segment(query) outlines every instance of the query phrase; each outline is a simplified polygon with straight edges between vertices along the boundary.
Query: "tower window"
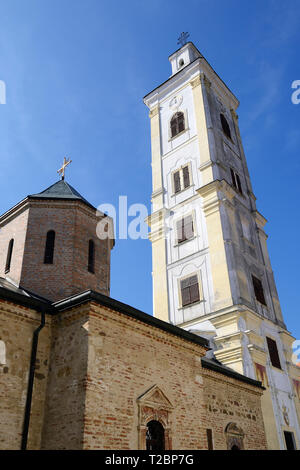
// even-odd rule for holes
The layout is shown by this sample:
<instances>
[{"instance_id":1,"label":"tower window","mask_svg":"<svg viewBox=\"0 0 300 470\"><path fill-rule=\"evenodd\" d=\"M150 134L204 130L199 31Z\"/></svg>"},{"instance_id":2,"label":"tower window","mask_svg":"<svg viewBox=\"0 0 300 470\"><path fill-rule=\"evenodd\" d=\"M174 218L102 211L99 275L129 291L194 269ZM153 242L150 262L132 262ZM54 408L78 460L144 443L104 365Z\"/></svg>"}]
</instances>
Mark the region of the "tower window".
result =
<instances>
[{"instance_id":1,"label":"tower window","mask_svg":"<svg viewBox=\"0 0 300 470\"><path fill-rule=\"evenodd\" d=\"M45 249L44 260L44 264L53 264L54 249L55 241L55 231L51 230L47 232Z\"/></svg>"},{"instance_id":2,"label":"tower window","mask_svg":"<svg viewBox=\"0 0 300 470\"><path fill-rule=\"evenodd\" d=\"M184 113L182 112L176 112L171 119L170 123L171 131L171 135L172 139L174 137L185 130L185 124Z\"/></svg>"},{"instance_id":3,"label":"tower window","mask_svg":"<svg viewBox=\"0 0 300 470\"><path fill-rule=\"evenodd\" d=\"M14 239L11 239L8 246L7 256L5 269L5 273L8 273L10 271L12 255L14 243Z\"/></svg>"},{"instance_id":4,"label":"tower window","mask_svg":"<svg viewBox=\"0 0 300 470\"><path fill-rule=\"evenodd\" d=\"M88 249L88 271L92 273L96 272L95 271L95 245L93 240L89 240Z\"/></svg>"},{"instance_id":5,"label":"tower window","mask_svg":"<svg viewBox=\"0 0 300 470\"><path fill-rule=\"evenodd\" d=\"M230 139L231 139L231 133L229 125L224 115L222 114L220 114L220 118L222 127L222 129L225 135Z\"/></svg>"},{"instance_id":6,"label":"tower window","mask_svg":"<svg viewBox=\"0 0 300 470\"><path fill-rule=\"evenodd\" d=\"M190 169L190 165L188 164L173 173L173 186L174 192L175 194L179 192L184 189L188 188L191 184Z\"/></svg>"},{"instance_id":7,"label":"tower window","mask_svg":"<svg viewBox=\"0 0 300 470\"><path fill-rule=\"evenodd\" d=\"M276 341L268 337L266 337L269 353L270 358L272 366L277 367L275 368L281 369L281 365L279 355L277 346Z\"/></svg>"},{"instance_id":8,"label":"tower window","mask_svg":"<svg viewBox=\"0 0 300 470\"><path fill-rule=\"evenodd\" d=\"M147 424L146 441L146 450L159 451L165 450L165 434L164 429L162 425L159 421L153 420Z\"/></svg>"},{"instance_id":9,"label":"tower window","mask_svg":"<svg viewBox=\"0 0 300 470\"><path fill-rule=\"evenodd\" d=\"M200 295L198 277L197 275L193 275L180 281L181 295L182 302L182 306L186 306L194 303L199 301L200 299Z\"/></svg>"},{"instance_id":10,"label":"tower window","mask_svg":"<svg viewBox=\"0 0 300 470\"><path fill-rule=\"evenodd\" d=\"M235 189L241 193L239 194L243 194L241 182L239 175L232 169L230 169L231 174L232 184Z\"/></svg>"},{"instance_id":11,"label":"tower window","mask_svg":"<svg viewBox=\"0 0 300 470\"><path fill-rule=\"evenodd\" d=\"M182 59L180 59L179 63L179 67L182 67L184 64L184 60Z\"/></svg>"},{"instance_id":12,"label":"tower window","mask_svg":"<svg viewBox=\"0 0 300 470\"><path fill-rule=\"evenodd\" d=\"M263 286L261 280L256 277L253 275L252 274L252 279L254 291L256 299L257 300L264 305L267 305L266 302L264 294Z\"/></svg>"},{"instance_id":13,"label":"tower window","mask_svg":"<svg viewBox=\"0 0 300 470\"><path fill-rule=\"evenodd\" d=\"M194 237L194 228L193 219L192 215L188 215L190 216L184 217L179 221L178 221L176 225L177 237L177 241L179 244Z\"/></svg>"}]
</instances>

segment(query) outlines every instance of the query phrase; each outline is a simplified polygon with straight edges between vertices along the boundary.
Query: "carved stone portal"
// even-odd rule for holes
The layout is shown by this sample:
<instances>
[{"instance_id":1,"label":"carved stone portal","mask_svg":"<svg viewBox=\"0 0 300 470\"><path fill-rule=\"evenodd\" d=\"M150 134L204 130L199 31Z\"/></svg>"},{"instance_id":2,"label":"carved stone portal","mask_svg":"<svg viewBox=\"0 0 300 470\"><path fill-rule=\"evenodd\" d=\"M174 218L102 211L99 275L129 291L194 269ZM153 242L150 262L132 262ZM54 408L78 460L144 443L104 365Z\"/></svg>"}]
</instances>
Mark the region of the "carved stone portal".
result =
<instances>
[{"instance_id":1,"label":"carved stone portal","mask_svg":"<svg viewBox=\"0 0 300 470\"><path fill-rule=\"evenodd\" d=\"M229 450L243 450L244 448L244 433L242 429L238 427L235 423L229 423L226 427L225 432L226 436L227 448Z\"/></svg>"},{"instance_id":2,"label":"carved stone portal","mask_svg":"<svg viewBox=\"0 0 300 470\"><path fill-rule=\"evenodd\" d=\"M146 442L147 426L150 421L157 421L164 427L164 432L165 450L169 450L172 449L171 436L171 413L173 409L173 406L166 396L156 384L138 398L139 416L139 424L138 428L139 434L139 450L146 450Z\"/></svg>"}]
</instances>

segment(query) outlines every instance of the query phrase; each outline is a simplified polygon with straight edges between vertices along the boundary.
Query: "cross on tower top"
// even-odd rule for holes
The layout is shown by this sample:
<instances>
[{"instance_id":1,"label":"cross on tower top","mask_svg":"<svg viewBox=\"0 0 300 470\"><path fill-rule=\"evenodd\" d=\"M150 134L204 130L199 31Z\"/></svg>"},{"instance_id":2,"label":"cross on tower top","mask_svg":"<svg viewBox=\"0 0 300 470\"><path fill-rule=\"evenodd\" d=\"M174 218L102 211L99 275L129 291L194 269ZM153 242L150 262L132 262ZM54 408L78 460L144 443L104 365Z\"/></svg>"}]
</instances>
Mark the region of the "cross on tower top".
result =
<instances>
[{"instance_id":1,"label":"cross on tower top","mask_svg":"<svg viewBox=\"0 0 300 470\"><path fill-rule=\"evenodd\" d=\"M64 180L65 174L65 168L73 161L69 159L66 159L66 157L64 157L64 161L62 167L56 172L59 173L61 175L61 179Z\"/></svg>"},{"instance_id":2,"label":"cross on tower top","mask_svg":"<svg viewBox=\"0 0 300 470\"><path fill-rule=\"evenodd\" d=\"M177 45L178 44L180 44L182 46L186 44L187 42L187 38L190 36L188 32L182 32L178 39Z\"/></svg>"}]
</instances>

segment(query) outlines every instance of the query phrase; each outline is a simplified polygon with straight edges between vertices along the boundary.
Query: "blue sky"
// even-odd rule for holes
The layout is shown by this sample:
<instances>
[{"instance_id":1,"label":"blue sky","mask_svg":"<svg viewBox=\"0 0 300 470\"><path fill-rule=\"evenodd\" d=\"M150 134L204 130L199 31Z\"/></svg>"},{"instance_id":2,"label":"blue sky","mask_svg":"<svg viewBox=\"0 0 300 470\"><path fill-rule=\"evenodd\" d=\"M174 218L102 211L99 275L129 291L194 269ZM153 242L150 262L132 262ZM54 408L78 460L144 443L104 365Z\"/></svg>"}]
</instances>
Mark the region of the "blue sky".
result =
<instances>
[{"instance_id":1,"label":"blue sky","mask_svg":"<svg viewBox=\"0 0 300 470\"><path fill-rule=\"evenodd\" d=\"M126 1L74 0L1 0L0 5L0 80L5 81L7 89L6 105L0 105L0 135L1 213L29 194L39 192L57 180L57 171L65 154L74 161L67 171L67 180L93 204L110 203L117 205L118 195L128 195L128 203L145 203L150 210L151 180L150 151L150 134L148 112L142 101L143 96L169 77L171 71L168 56L178 48L177 39L181 31L189 31L191 39L242 103L238 111L242 138L259 210L269 221L266 228L271 259L283 312L288 328L300 340L298 288L299 284L299 190L300 106L291 103L291 83L300 78L299 52L300 32L300 2L292 0L271 1L199 0L130 0ZM112 256L112 296L149 313L152 308L151 248L149 240L117 240Z\"/></svg>"}]
</instances>

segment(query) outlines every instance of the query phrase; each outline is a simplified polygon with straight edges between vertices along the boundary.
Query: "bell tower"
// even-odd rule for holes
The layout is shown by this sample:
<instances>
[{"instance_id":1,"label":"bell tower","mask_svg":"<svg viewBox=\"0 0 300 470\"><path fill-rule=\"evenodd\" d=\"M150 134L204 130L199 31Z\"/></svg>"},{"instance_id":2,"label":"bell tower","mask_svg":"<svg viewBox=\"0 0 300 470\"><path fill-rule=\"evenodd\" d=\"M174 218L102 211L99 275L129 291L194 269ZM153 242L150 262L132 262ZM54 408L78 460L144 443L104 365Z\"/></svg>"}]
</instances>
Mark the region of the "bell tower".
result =
<instances>
[{"instance_id":1,"label":"bell tower","mask_svg":"<svg viewBox=\"0 0 300 470\"><path fill-rule=\"evenodd\" d=\"M150 219L153 267L153 299L155 316L210 339L216 358L239 372L262 381L266 387L263 403L268 444L271 449L286 448L285 432L291 432L300 449L298 369L291 361L293 338L287 330L283 319L266 242L267 236L264 230L266 220L257 209L241 139L236 111L239 101L194 45L189 41L169 57L173 75L143 98L150 111L152 159L152 213ZM282 411L289 409L289 417Z\"/></svg>"}]
</instances>

